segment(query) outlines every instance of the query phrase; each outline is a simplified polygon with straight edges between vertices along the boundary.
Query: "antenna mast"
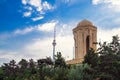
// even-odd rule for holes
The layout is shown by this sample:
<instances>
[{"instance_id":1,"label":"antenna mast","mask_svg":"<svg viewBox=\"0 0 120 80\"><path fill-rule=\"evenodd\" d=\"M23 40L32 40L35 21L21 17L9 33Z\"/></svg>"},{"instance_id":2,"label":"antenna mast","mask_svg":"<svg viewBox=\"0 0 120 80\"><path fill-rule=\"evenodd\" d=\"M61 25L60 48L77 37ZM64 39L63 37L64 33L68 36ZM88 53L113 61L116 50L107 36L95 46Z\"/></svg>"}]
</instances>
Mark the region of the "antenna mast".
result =
<instances>
[{"instance_id":1,"label":"antenna mast","mask_svg":"<svg viewBox=\"0 0 120 80\"><path fill-rule=\"evenodd\" d=\"M56 27L54 27L54 37L52 45L53 45L53 62L55 59L55 52L56 40Z\"/></svg>"}]
</instances>

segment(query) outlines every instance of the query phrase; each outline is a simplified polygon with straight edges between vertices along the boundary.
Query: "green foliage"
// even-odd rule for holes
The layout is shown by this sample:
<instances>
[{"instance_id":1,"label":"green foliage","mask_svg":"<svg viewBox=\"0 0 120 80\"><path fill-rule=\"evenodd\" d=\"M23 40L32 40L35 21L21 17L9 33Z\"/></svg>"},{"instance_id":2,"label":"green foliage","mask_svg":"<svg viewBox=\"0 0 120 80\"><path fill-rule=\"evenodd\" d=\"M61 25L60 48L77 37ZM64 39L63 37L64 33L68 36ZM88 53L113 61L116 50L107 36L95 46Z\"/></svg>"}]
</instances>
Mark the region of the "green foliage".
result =
<instances>
[{"instance_id":1,"label":"green foliage","mask_svg":"<svg viewBox=\"0 0 120 80\"><path fill-rule=\"evenodd\" d=\"M72 66L72 67L69 72L68 75L68 80L93 80L94 78L94 72L91 67L87 64L78 64L80 65L76 65Z\"/></svg>"},{"instance_id":2,"label":"green foliage","mask_svg":"<svg viewBox=\"0 0 120 80\"><path fill-rule=\"evenodd\" d=\"M95 51L91 48L85 56L84 59L83 64L86 63L90 65L91 67L95 67L97 65L98 61L98 55L99 54L95 53Z\"/></svg>"},{"instance_id":3,"label":"green foliage","mask_svg":"<svg viewBox=\"0 0 120 80\"><path fill-rule=\"evenodd\" d=\"M101 43L100 46L97 51L99 51L95 53L93 49L90 49L86 55L84 60L83 63L83 64L86 63L90 65L94 72L95 73L94 78L94 79L101 80L119 80L120 78L120 46L118 34L117 36L113 36L112 42L110 43L106 43L105 41L102 45Z\"/></svg>"},{"instance_id":4,"label":"green foliage","mask_svg":"<svg viewBox=\"0 0 120 80\"><path fill-rule=\"evenodd\" d=\"M113 38L112 42L107 44L108 43L104 43L104 44L100 46L99 50L98 51L100 52L98 52L100 56L99 57L99 62L97 66L96 67L98 75L99 78L103 80L103 79L106 80L119 80L120 78L120 55L119 57L120 48L119 37L117 36L113 36Z\"/></svg>"},{"instance_id":5,"label":"green foliage","mask_svg":"<svg viewBox=\"0 0 120 80\"><path fill-rule=\"evenodd\" d=\"M54 70L54 74L52 80L67 80L68 69L63 67L55 67Z\"/></svg>"},{"instance_id":6,"label":"green foliage","mask_svg":"<svg viewBox=\"0 0 120 80\"><path fill-rule=\"evenodd\" d=\"M54 75L52 79L53 80L67 80L68 68L64 59L62 56L61 52L57 52L57 55L55 55L54 70Z\"/></svg>"},{"instance_id":7,"label":"green foliage","mask_svg":"<svg viewBox=\"0 0 120 80\"><path fill-rule=\"evenodd\" d=\"M61 52L57 52L57 55L55 55L55 67L66 67L66 64L64 59L61 54Z\"/></svg>"},{"instance_id":8,"label":"green foliage","mask_svg":"<svg viewBox=\"0 0 120 80\"><path fill-rule=\"evenodd\" d=\"M4 74L3 70L3 69L4 68L0 67L0 80L3 80L4 78L3 72Z\"/></svg>"},{"instance_id":9,"label":"green foliage","mask_svg":"<svg viewBox=\"0 0 120 80\"><path fill-rule=\"evenodd\" d=\"M41 80L46 80L46 78L51 78L51 77L53 74L52 68L54 67L51 66L43 65L39 65L38 70L38 78Z\"/></svg>"}]
</instances>

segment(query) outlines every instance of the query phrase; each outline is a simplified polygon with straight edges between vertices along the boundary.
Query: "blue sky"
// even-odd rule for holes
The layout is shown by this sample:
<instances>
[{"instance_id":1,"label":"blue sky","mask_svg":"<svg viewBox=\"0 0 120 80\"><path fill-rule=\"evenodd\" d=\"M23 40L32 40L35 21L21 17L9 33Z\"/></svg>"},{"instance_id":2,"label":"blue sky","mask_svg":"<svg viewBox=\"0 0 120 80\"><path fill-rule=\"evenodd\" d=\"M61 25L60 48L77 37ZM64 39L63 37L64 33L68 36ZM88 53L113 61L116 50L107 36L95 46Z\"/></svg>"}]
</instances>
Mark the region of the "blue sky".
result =
<instances>
[{"instance_id":1,"label":"blue sky","mask_svg":"<svg viewBox=\"0 0 120 80\"><path fill-rule=\"evenodd\" d=\"M47 56L52 56L52 51L53 31L54 27L56 27L57 33L57 38L56 52L58 51L62 52L63 55L66 60L68 59L72 59L73 57L73 50L74 42L73 38L72 29L76 27L76 26L81 20L86 19L90 20L98 29L98 42L99 40L106 41L110 41L111 37L112 36L118 34L120 35L120 0L16 0L18 1L12 0L0 0L0 62L1 64L5 62L7 62L13 59L17 60L18 61L22 58L29 59L33 58L34 59L44 58Z\"/></svg>"}]
</instances>

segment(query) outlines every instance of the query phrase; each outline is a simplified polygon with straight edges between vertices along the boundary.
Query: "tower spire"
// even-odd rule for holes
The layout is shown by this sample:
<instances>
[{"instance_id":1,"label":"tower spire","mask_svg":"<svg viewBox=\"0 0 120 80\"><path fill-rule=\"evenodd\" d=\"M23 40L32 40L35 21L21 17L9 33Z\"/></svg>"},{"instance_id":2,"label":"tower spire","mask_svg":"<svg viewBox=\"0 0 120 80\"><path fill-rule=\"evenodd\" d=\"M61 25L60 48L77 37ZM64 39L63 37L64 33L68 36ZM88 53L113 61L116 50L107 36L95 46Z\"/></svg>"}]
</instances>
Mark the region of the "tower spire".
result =
<instances>
[{"instance_id":1,"label":"tower spire","mask_svg":"<svg viewBox=\"0 0 120 80\"><path fill-rule=\"evenodd\" d=\"M52 45L53 45L53 62L55 59L55 52L56 40L56 27L54 27L54 37Z\"/></svg>"}]
</instances>

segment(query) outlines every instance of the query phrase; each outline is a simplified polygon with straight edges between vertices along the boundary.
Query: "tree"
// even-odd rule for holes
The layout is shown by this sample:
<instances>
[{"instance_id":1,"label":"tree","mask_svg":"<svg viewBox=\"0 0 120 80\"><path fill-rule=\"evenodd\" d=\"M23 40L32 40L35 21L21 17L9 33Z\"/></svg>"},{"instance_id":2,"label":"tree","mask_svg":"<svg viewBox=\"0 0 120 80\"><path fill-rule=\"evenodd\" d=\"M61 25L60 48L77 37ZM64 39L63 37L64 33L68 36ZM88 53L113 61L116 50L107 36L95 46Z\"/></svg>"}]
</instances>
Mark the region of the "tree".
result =
<instances>
[{"instance_id":1,"label":"tree","mask_svg":"<svg viewBox=\"0 0 120 80\"><path fill-rule=\"evenodd\" d=\"M68 76L68 80L94 80L94 74L95 76L94 72L90 66L86 63L84 64L73 65L69 71Z\"/></svg>"},{"instance_id":2,"label":"tree","mask_svg":"<svg viewBox=\"0 0 120 80\"><path fill-rule=\"evenodd\" d=\"M28 68L28 61L27 61L24 59L21 60L21 62L20 60L18 64L20 68L24 70L24 69Z\"/></svg>"},{"instance_id":3,"label":"tree","mask_svg":"<svg viewBox=\"0 0 120 80\"><path fill-rule=\"evenodd\" d=\"M54 62L55 67L66 67L66 63L64 59L61 54L61 52L57 52L57 55L55 55L55 64Z\"/></svg>"},{"instance_id":4,"label":"tree","mask_svg":"<svg viewBox=\"0 0 120 80\"><path fill-rule=\"evenodd\" d=\"M117 36L113 36L112 42L110 43L108 43L104 42L100 47L98 50L98 54L101 55L99 57L99 61L97 67L96 65L97 74L99 78L99 80L119 80L120 78L120 66L119 68L120 64L120 55L119 57L120 52L120 48L119 37Z\"/></svg>"},{"instance_id":5,"label":"tree","mask_svg":"<svg viewBox=\"0 0 120 80\"><path fill-rule=\"evenodd\" d=\"M115 53L120 53L120 42L119 44L120 39L119 39L118 35L114 36L113 35L112 43L111 41L110 46Z\"/></svg>"},{"instance_id":6,"label":"tree","mask_svg":"<svg viewBox=\"0 0 120 80\"><path fill-rule=\"evenodd\" d=\"M120 64L120 45L119 40L120 42L118 35L114 36L113 37L112 42L108 43L104 42L103 44L100 44L100 46L97 51L96 54L93 49L90 49L86 55L85 55L84 59L83 64L87 63L88 64L91 66L91 70L92 68L95 74L94 77L94 79L101 80L119 80L120 78L120 66L119 68Z\"/></svg>"},{"instance_id":7,"label":"tree","mask_svg":"<svg viewBox=\"0 0 120 80\"><path fill-rule=\"evenodd\" d=\"M91 48L85 56L84 59L83 64L86 63L90 65L92 67L93 67L97 66L98 60L98 55L99 54L95 53L95 51Z\"/></svg>"},{"instance_id":8,"label":"tree","mask_svg":"<svg viewBox=\"0 0 120 80\"><path fill-rule=\"evenodd\" d=\"M53 76L53 72L54 73L52 69L53 69L53 65L52 67L53 63L51 59L52 58L47 58L45 59L39 59L37 62L38 66L37 64L38 69L38 73L36 74L38 74L38 78L41 80L46 80L46 77L48 79L49 77L49 79Z\"/></svg>"},{"instance_id":9,"label":"tree","mask_svg":"<svg viewBox=\"0 0 120 80\"><path fill-rule=\"evenodd\" d=\"M52 70L54 71L53 75L51 79L54 80L68 80L67 76L68 72L68 68L66 68L58 66L59 67L56 67Z\"/></svg>"},{"instance_id":10,"label":"tree","mask_svg":"<svg viewBox=\"0 0 120 80\"><path fill-rule=\"evenodd\" d=\"M4 80L4 74L3 76L4 72L3 74L3 69L4 68L0 67L0 80Z\"/></svg>"},{"instance_id":11,"label":"tree","mask_svg":"<svg viewBox=\"0 0 120 80\"><path fill-rule=\"evenodd\" d=\"M61 52L57 52L57 56L56 54L55 57L54 67L53 71L54 71L53 75L52 80L67 80L68 68L64 59L62 56Z\"/></svg>"},{"instance_id":12,"label":"tree","mask_svg":"<svg viewBox=\"0 0 120 80\"><path fill-rule=\"evenodd\" d=\"M19 78L22 79L26 78L26 76L27 78L26 73L28 74L28 61L24 59L21 59L21 62L20 60L18 64L19 66Z\"/></svg>"},{"instance_id":13,"label":"tree","mask_svg":"<svg viewBox=\"0 0 120 80\"><path fill-rule=\"evenodd\" d=\"M1 67L3 68L3 72L4 74L3 75L5 76L5 80L15 80L16 76L17 78L17 73L19 69L15 61L16 60L13 60L8 63L6 63Z\"/></svg>"}]
</instances>

